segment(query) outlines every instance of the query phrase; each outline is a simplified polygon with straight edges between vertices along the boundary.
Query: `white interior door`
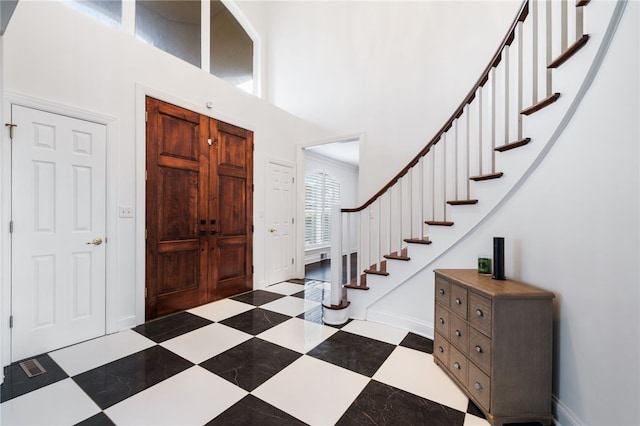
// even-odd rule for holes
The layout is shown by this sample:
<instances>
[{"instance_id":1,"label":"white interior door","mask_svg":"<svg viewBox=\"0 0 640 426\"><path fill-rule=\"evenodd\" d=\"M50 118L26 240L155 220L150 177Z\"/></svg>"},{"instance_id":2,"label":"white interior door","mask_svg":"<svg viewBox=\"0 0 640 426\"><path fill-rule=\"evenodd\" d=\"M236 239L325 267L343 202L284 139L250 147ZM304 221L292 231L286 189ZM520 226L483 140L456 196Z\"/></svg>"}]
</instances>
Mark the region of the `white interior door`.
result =
<instances>
[{"instance_id":1,"label":"white interior door","mask_svg":"<svg viewBox=\"0 0 640 426\"><path fill-rule=\"evenodd\" d=\"M25 107L13 105L11 111L15 126L12 144L12 311L13 320L11 353L12 362L105 334L105 272L106 126Z\"/></svg>"},{"instance_id":2,"label":"white interior door","mask_svg":"<svg viewBox=\"0 0 640 426\"><path fill-rule=\"evenodd\" d=\"M293 258L294 249L293 228L294 207L293 188L293 168L285 165L269 162L269 186L267 200L267 221L268 229L267 246L269 273L269 284L285 281L293 277L294 269Z\"/></svg>"}]
</instances>

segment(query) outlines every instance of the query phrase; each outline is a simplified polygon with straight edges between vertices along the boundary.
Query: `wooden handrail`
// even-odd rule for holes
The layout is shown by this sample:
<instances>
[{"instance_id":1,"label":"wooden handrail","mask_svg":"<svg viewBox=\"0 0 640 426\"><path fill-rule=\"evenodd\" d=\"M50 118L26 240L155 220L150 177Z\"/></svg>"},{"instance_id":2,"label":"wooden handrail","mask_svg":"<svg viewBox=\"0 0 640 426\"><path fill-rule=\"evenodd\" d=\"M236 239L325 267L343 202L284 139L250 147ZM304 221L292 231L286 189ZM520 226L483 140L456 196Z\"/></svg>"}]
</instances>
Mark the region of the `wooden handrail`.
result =
<instances>
[{"instance_id":1,"label":"wooden handrail","mask_svg":"<svg viewBox=\"0 0 640 426\"><path fill-rule=\"evenodd\" d=\"M489 63L482 73L480 77L459 106L436 134L418 154L393 178L387 184L360 207L352 208L344 208L340 210L344 213L352 213L362 211L374 202L391 188L415 166L419 163L420 159L426 155L434 145L436 145L444 133L452 127L454 121L462 115L465 106L473 101L479 88L484 86L488 80L490 71L500 63L502 58L502 52L506 46L510 46L514 39L518 23L523 22L528 15L528 0L524 0L515 19Z\"/></svg>"}]
</instances>

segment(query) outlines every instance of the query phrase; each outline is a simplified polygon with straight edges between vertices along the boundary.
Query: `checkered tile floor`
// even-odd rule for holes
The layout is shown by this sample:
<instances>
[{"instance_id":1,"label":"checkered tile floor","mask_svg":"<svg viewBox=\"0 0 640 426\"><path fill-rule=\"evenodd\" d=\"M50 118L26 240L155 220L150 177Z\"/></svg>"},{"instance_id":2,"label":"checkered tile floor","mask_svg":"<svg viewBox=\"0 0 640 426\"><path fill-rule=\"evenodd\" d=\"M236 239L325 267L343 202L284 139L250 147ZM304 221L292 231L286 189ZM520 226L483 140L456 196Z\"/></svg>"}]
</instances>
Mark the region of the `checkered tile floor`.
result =
<instances>
[{"instance_id":1,"label":"checkered tile floor","mask_svg":"<svg viewBox=\"0 0 640 426\"><path fill-rule=\"evenodd\" d=\"M137 327L42 355L37 358L48 373L28 379L17 364L6 367L2 389L1 424L56 425L330 425L399 424L414 425L487 425L480 412L432 361L432 341L402 330L374 323L354 320L339 328L322 324L321 299L328 285L317 280L304 284L282 283L162 318Z\"/></svg>"}]
</instances>

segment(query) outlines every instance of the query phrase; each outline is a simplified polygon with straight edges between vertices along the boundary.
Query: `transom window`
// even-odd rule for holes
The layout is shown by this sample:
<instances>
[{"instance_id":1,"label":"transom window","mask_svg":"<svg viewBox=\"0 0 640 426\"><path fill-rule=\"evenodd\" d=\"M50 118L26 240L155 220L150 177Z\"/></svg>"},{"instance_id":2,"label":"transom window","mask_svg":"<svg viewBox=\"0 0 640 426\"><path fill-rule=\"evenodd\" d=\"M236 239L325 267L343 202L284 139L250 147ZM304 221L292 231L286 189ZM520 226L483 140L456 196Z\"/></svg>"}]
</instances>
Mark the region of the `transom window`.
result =
<instances>
[{"instance_id":1,"label":"transom window","mask_svg":"<svg viewBox=\"0 0 640 426\"><path fill-rule=\"evenodd\" d=\"M253 93L253 41L241 25L220 0L211 0L210 17L210 72L220 78L243 89L249 93Z\"/></svg>"},{"instance_id":2,"label":"transom window","mask_svg":"<svg viewBox=\"0 0 640 426\"><path fill-rule=\"evenodd\" d=\"M135 12L135 33L137 37L165 51L198 67L201 65L201 2L197 0L182 0L178 1L162 0L158 1L146 0L137 0Z\"/></svg>"},{"instance_id":3,"label":"transom window","mask_svg":"<svg viewBox=\"0 0 640 426\"><path fill-rule=\"evenodd\" d=\"M68 4L100 20L118 28L122 28L123 7L127 10L127 16L135 16L135 29L129 29L139 38L164 51L206 71L250 93L254 93L254 42L245 29L221 0L138 0L124 3L120 0L67 0ZM202 10L209 10L208 16L203 16Z\"/></svg>"},{"instance_id":4,"label":"transom window","mask_svg":"<svg viewBox=\"0 0 640 426\"><path fill-rule=\"evenodd\" d=\"M122 21L122 0L70 0L69 4L79 10L107 24L121 29Z\"/></svg>"},{"instance_id":5,"label":"transom window","mask_svg":"<svg viewBox=\"0 0 640 426\"><path fill-rule=\"evenodd\" d=\"M310 248L330 245L331 239L331 209L333 205L340 203L340 182L324 172L319 172L310 174L305 177L305 247Z\"/></svg>"}]
</instances>

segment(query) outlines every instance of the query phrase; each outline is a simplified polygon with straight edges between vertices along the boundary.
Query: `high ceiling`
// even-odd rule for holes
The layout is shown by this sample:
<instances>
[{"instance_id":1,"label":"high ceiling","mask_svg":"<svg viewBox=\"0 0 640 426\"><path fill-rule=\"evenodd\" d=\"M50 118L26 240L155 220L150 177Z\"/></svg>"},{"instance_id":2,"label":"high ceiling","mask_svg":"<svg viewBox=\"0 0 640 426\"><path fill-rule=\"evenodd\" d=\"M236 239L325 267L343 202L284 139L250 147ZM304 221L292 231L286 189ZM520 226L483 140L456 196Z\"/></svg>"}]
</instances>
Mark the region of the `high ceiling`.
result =
<instances>
[{"instance_id":1,"label":"high ceiling","mask_svg":"<svg viewBox=\"0 0 640 426\"><path fill-rule=\"evenodd\" d=\"M357 167L359 166L359 140L347 140L349 141L344 141L307 147L306 149L313 152L331 159Z\"/></svg>"}]
</instances>

